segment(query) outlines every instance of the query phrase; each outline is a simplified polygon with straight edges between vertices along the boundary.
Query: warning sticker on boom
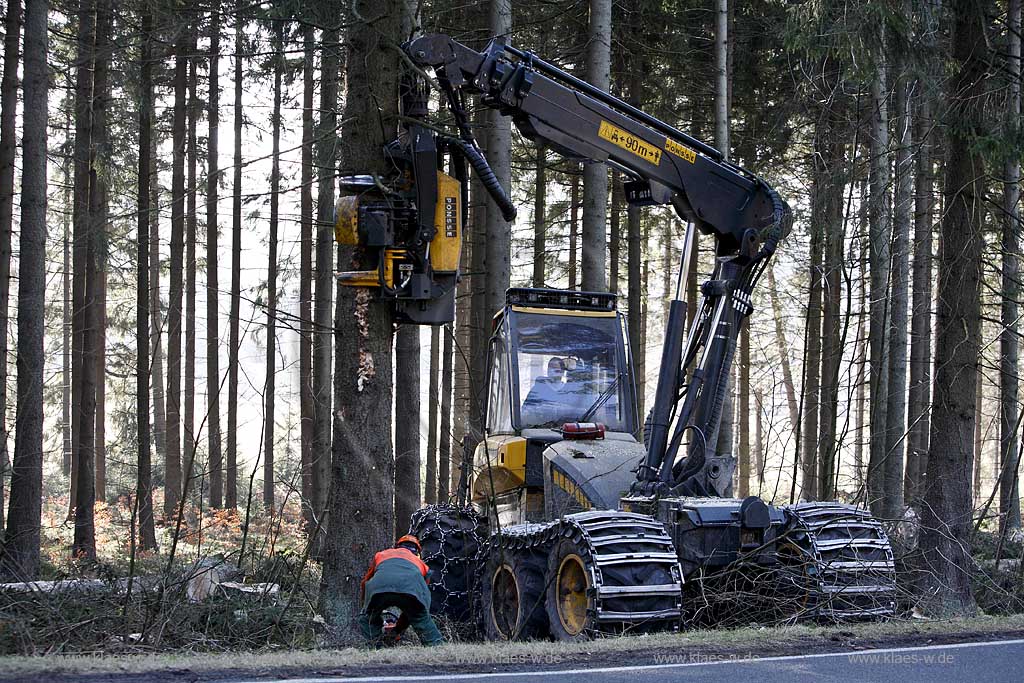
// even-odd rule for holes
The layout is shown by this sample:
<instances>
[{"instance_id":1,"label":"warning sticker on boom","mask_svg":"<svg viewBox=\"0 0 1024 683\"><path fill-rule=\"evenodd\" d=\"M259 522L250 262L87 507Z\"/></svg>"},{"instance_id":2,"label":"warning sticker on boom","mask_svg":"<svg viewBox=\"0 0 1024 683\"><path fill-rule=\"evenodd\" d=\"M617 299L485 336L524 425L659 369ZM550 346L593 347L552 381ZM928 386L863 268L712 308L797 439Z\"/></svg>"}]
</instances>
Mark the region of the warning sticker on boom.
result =
<instances>
[{"instance_id":1,"label":"warning sticker on boom","mask_svg":"<svg viewBox=\"0 0 1024 683\"><path fill-rule=\"evenodd\" d=\"M655 166L659 165L662 152L655 146L606 121L601 121L598 136L628 151Z\"/></svg>"},{"instance_id":2,"label":"warning sticker on boom","mask_svg":"<svg viewBox=\"0 0 1024 683\"><path fill-rule=\"evenodd\" d=\"M665 147L668 152L687 161L692 164L695 163L696 155L695 151L678 143L671 139L666 139L666 143Z\"/></svg>"}]
</instances>

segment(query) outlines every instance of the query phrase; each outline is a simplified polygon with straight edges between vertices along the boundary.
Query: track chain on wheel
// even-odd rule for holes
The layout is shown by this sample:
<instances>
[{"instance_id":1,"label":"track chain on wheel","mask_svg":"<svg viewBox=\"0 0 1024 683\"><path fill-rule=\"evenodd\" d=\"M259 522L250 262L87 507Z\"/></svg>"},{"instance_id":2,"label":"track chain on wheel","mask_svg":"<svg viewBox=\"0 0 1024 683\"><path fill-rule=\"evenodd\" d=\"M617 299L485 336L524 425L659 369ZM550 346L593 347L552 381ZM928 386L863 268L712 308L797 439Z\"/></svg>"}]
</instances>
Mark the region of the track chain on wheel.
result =
<instances>
[{"instance_id":1,"label":"track chain on wheel","mask_svg":"<svg viewBox=\"0 0 1024 683\"><path fill-rule=\"evenodd\" d=\"M486 539L487 519L468 506L460 507L449 503L425 506L414 513L411 520L410 533L418 537L422 547L422 558L431 570L431 613L443 615L457 621L466 621L472 618L475 574L480 560L480 551Z\"/></svg>"},{"instance_id":2,"label":"track chain on wheel","mask_svg":"<svg viewBox=\"0 0 1024 683\"><path fill-rule=\"evenodd\" d=\"M803 591L799 601L807 616L833 620L886 618L894 615L896 591L895 566L891 545L882 524L865 509L838 503L816 502L786 506L787 522L779 541L779 555L788 572L784 575L794 591Z\"/></svg>"},{"instance_id":3,"label":"track chain on wheel","mask_svg":"<svg viewBox=\"0 0 1024 683\"><path fill-rule=\"evenodd\" d=\"M586 635L599 631L620 629L624 627L671 621L678 624L682 614L682 573L673 543L661 522L642 514L610 510L576 513L548 523L515 525L493 535L488 545L488 553L552 552L563 539L571 541L582 564L586 580ZM545 582L549 588L554 578L550 570ZM553 616L549 598L548 614ZM557 637L556 626L553 622L552 631Z\"/></svg>"}]
</instances>

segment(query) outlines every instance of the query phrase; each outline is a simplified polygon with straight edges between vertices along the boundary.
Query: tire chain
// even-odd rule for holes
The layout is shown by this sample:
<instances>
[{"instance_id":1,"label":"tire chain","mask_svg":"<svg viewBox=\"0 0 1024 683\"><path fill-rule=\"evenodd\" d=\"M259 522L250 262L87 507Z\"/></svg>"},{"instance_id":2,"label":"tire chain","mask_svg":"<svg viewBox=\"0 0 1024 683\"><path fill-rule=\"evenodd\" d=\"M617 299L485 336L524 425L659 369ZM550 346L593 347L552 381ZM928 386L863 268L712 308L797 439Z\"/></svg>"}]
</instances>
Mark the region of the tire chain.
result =
<instances>
[{"instance_id":1,"label":"tire chain","mask_svg":"<svg viewBox=\"0 0 1024 683\"><path fill-rule=\"evenodd\" d=\"M863 508L832 502L814 502L783 507L788 519L781 541L790 552L785 556L797 571L788 578L793 588L805 592L804 600L810 617L835 621L885 618L895 615L896 589L896 573L893 551L882 524Z\"/></svg>"},{"instance_id":2,"label":"tire chain","mask_svg":"<svg viewBox=\"0 0 1024 683\"><path fill-rule=\"evenodd\" d=\"M647 622L671 622L678 625L682 615L682 574L674 546L662 523L649 516L622 511L606 510L575 513L550 522L520 524L507 527L492 535L481 549L482 553L521 552L548 553L559 538L570 538L580 547L592 589L596 594L594 620L600 627ZM609 585L608 579L614 577L621 583L622 579L659 570L669 577L668 583L651 586L649 591L635 591L636 587L644 585L638 581L629 584L634 591L616 591L623 586ZM649 603L642 611L622 609L623 604L637 601L658 602L654 610ZM632 547L623 552L623 545Z\"/></svg>"}]
</instances>

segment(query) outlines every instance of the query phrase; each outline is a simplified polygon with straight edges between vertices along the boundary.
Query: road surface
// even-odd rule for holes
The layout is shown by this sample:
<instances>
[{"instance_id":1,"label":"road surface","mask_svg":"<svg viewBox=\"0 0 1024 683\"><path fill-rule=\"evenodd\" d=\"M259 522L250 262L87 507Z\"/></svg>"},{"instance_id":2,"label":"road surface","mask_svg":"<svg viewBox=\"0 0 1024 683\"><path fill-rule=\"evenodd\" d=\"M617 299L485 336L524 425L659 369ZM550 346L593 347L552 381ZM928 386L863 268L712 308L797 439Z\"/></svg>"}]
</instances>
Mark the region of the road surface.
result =
<instances>
[{"instance_id":1,"label":"road surface","mask_svg":"<svg viewBox=\"0 0 1024 683\"><path fill-rule=\"evenodd\" d=\"M528 671L485 673L446 673L403 676L399 675L241 680L236 683L339 683L343 681L369 683L440 683L448 681L481 681L485 683L663 683L700 681L711 683L739 683L743 681L757 681L761 683L788 683L794 681L834 682L941 683L960 681L992 683L1024 681L1024 639L1000 641L862 650L740 660L717 659L703 662L699 656L677 655L660 655L658 661L640 665L576 669L566 662L544 668L544 662L521 662ZM478 672L485 662L465 662ZM495 665L508 668L509 662L496 661Z\"/></svg>"}]
</instances>

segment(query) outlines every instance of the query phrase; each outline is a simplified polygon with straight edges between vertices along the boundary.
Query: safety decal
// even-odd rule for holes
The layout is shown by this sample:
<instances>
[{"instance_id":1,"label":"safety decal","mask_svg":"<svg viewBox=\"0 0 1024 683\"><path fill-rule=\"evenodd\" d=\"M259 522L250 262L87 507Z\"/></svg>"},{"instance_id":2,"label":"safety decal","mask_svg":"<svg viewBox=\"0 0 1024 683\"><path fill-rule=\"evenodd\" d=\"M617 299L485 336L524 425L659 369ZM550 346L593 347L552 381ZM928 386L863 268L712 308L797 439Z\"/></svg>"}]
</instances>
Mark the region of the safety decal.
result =
<instances>
[{"instance_id":1,"label":"safety decal","mask_svg":"<svg viewBox=\"0 0 1024 683\"><path fill-rule=\"evenodd\" d=\"M666 143L665 146L666 150L674 155L687 161L692 164L695 163L696 156L696 152L687 147L680 144L671 139L666 139Z\"/></svg>"},{"instance_id":2,"label":"safety decal","mask_svg":"<svg viewBox=\"0 0 1024 683\"><path fill-rule=\"evenodd\" d=\"M602 120L599 127L599 137L608 141L656 166L660 164L662 151L657 147L606 121Z\"/></svg>"}]
</instances>

